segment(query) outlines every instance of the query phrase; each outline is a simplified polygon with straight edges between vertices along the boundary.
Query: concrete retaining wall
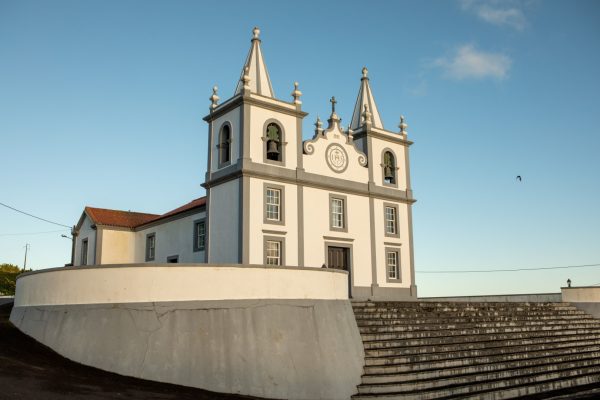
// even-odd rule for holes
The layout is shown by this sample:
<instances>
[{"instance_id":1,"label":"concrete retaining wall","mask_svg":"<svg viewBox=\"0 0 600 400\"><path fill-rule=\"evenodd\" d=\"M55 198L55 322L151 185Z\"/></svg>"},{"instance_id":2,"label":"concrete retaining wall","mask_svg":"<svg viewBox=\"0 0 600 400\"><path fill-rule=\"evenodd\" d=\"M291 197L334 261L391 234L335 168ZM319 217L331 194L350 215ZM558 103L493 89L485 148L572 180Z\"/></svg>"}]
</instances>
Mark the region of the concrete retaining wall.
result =
<instances>
[{"instance_id":1,"label":"concrete retaining wall","mask_svg":"<svg viewBox=\"0 0 600 400\"><path fill-rule=\"evenodd\" d=\"M600 318L600 286L591 286L587 287L565 287L561 288L563 300L564 301L572 304L578 308L597 318Z\"/></svg>"},{"instance_id":2,"label":"concrete retaining wall","mask_svg":"<svg viewBox=\"0 0 600 400\"><path fill-rule=\"evenodd\" d=\"M431 297L419 298L418 301L445 302L561 302L562 298L560 293L543 293L541 294L519 294L499 295L477 296L466 296L444 297Z\"/></svg>"},{"instance_id":3,"label":"concrete retaining wall","mask_svg":"<svg viewBox=\"0 0 600 400\"><path fill-rule=\"evenodd\" d=\"M18 279L15 303L10 319L20 330L64 356L77 362L124 375L224 392L283 399L348 399L360 384L364 361L364 350L349 300L321 299L258 299L175 301L81 304L56 304L57 297L50 298L51 304L25 304L36 299L33 289L43 287L36 279L42 277L43 272ZM63 282L77 283L72 270L67 270ZM314 279L345 275L316 272ZM123 287L135 289L135 282L130 282ZM108 268L118 274L119 268ZM236 287L224 290L232 292ZM100 285L110 285L96 281ZM20 297L22 292L28 296Z\"/></svg>"}]
</instances>

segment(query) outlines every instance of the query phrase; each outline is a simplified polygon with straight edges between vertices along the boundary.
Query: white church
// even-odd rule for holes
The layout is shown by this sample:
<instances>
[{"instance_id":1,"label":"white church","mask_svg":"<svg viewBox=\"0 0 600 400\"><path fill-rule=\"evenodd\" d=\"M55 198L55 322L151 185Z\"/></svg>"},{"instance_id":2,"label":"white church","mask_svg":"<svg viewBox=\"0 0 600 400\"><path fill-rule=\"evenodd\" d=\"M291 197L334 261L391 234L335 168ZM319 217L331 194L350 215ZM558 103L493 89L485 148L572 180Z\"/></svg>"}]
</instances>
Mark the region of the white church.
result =
<instances>
[{"instance_id":1,"label":"white church","mask_svg":"<svg viewBox=\"0 0 600 400\"><path fill-rule=\"evenodd\" d=\"M326 128L317 117L313 139L303 141L302 126L307 113L302 110L301 93L296 82L290 103L275 97L261 48L260 31L255 27L249 52L233 97L220 103L216 86L211 97L210 113L204 118L208 125L208 162L204 185L207 195L162 215L86 207L73 231L72 266L161 263L207 264L261 266L268 268L332 268L348 271L349 296L355 299L390 300L416 299L413 250L412 219L413 198L410 181L409 148L405 124L402 117L398 132L385 130L370 87L367 68L363 68L358 94L350 124L344 129L335 110L336 98L331 98L331 112Z\"/></svg>"}]
</instances>

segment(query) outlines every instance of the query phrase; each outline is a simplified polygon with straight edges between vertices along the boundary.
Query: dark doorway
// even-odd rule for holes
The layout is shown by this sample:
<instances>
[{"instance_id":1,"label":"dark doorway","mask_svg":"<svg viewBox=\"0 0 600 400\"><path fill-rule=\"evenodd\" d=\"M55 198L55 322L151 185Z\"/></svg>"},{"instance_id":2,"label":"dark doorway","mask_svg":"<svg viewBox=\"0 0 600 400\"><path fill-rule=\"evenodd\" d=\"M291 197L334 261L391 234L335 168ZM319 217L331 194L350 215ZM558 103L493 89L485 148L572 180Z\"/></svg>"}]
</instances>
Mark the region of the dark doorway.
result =
<instances>
[{"instance_id":1,"label":"dark doorway","mask_svg":"<svg viewBox=\"0 0 600 400\"><path fill-rule=\"evenodd\" d=\"M178 257L176 254L175 256L171 256L167 257L167 263L178 263Z\"/></svg>"},{"instance_id":2,"label":"dark doorway","mask_svg":"<svg viewBox=\"0 0 600 400\"><path fill-rule=\"evenodd\" d=\"M345 247L328 246L327 249L328 258L328 262L327 266L328 268L344 270L348 272L348 294L349 298L352 298L352 278L350 265L350 249Z\"/></svg>"},{"instance_id":3,"label":"dark doorway","mask_svg":"<svg viewBox=\"0 0 600 400\"><path fill-rule=\"evenodd\" d=\"M349 271L348 264L348 248L338 247L334 247L330 246L328 249L328 268L339 269Z\"/></svg>"}]
</instances>

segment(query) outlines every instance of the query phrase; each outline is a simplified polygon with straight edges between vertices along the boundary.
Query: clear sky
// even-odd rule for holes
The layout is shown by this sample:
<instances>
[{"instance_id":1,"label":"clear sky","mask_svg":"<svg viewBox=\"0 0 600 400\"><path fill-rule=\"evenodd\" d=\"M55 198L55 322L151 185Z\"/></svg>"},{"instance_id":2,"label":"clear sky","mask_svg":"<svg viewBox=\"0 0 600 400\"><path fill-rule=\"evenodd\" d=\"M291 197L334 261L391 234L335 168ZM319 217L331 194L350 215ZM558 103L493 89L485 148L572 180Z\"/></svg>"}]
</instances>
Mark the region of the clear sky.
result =
<instances>
[{"instance_id":1,"label":"clear sky","mask_svg":"<svg viewBox=\"0 0 600 400\"><path fill-rule=\"evenodd\" d=\"M546 292L557 292L569 277L575 285L600 284L600 267L493 273L427 273L433 271L484 270L600 264L600 3L596 1L460 1L360 2L274 1L238 2L165 1L0 1L0 202L61 224L75 225L85 205L162 214L204 194L202 187L206 165L207 126L201 118L207 114L212 85L217 84L222 101L232 95L250 44L252 27L260 26L263 51L277 97L290 101L294 81L300 82L304 110L311 114L304 121L304 138L311 137L316 116L328 117L330 97L335 94L343 124L349 123L364 64L368 67L374 96L386 128L395 131L401 114L406 116L411 147L411 169L414 194L414 234L417 283L421 296ZM70 241L62 237L58 227L0 207L0 261L23 265L24 245L30 243L28 266L36 269L60 266L70 261Z\"/></svg>"}]
</instances>

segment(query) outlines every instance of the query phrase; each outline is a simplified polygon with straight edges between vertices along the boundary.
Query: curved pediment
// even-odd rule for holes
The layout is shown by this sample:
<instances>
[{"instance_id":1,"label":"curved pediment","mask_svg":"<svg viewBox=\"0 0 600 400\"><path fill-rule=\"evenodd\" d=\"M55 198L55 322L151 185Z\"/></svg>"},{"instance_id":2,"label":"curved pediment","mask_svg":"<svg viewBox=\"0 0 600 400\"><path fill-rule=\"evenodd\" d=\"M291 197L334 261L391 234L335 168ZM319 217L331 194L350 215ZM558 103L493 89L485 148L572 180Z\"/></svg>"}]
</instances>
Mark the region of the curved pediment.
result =
<instances>
[{"instance_id":1,"label":"curved pediment","mask_svg":"<svg viewBox=\"0 0 600 400\"><path fill-rule=\"evenodd\" d=\"M368 179L367 158L365 154L356 147L352 136L351 131L345 132L341 129L339 117L333 112L330 118L328 127L324 130L320 128L320 121L317 122L317 129L314 138L303 142L304 169L308 172L343 178L341 175L347 175L349 179L366 182Z\"/></svg>"}]
</instances>

